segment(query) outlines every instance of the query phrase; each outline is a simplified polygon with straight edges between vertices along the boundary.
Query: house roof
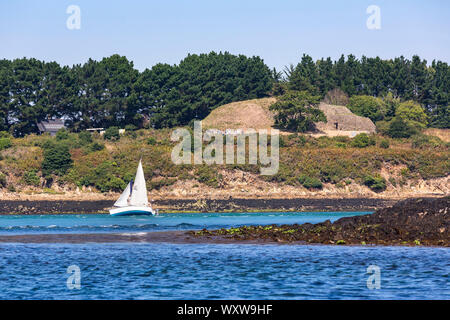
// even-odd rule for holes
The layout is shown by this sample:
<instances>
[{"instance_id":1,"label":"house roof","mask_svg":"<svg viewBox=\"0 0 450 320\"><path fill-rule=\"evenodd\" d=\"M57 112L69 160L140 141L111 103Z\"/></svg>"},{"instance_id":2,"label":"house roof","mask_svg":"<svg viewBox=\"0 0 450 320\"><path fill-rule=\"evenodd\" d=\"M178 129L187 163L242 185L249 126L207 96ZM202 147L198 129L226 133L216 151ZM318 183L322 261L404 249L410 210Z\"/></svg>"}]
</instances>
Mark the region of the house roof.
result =
<instances>
[{"instance_id":1,"label":"house roof","mask_svg":"<svg viewBox=\"0 0 450 320\"><path fill-rule=\"evenodd\" d=\"M63 128L65 128L64 123L65 122L61 119L57 119L53 120L41 121L41 122L37 124L38 128L41 132L44 132L57 131Z\"/></svg>"}]
</instances>

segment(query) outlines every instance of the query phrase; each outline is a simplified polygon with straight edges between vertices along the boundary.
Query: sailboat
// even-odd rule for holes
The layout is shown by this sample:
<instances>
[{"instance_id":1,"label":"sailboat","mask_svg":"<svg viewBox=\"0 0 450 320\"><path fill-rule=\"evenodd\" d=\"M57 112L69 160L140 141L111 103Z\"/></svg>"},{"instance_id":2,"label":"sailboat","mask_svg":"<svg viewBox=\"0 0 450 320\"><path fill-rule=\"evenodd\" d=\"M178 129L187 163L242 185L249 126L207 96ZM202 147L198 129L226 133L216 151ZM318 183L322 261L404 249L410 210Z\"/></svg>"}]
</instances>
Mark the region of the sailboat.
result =
<instances>
[{"instance_id":1,"label":"sailboat","mask_svg":"<svg viewBox=\"0 0 450 320\"><path fill-rule=\"evenodd\" d=\"M147 189L141 159L139 163L134 181L130 181L118 200L114 203L114 207L109 210L111 215L115 216L132 215L155 215L155 212L152 208L148 201Z\"/></svg>"}]
</instances>

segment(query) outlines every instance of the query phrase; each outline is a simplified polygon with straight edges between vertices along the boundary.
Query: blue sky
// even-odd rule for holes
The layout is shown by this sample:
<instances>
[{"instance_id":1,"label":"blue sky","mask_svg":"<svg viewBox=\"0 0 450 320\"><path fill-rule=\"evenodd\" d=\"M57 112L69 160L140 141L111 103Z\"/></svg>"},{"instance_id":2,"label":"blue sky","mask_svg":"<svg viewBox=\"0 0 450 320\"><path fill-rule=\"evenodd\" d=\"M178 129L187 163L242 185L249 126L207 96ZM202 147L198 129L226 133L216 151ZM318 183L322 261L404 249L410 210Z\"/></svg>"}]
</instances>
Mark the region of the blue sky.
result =
<instances>
[{"instance_id":1,"label":"blue sky","mask_svg":"<svg viewBox=\"0 0 450 320\"><path fill-rule=\"evenodd\" d=\"M260 55L270 67L280 68L291 63L298 63L303 52L309 54L315 59L330 56L335 60L342 53L390 58L402 55L410 58L415 53L428 60L437 59L450 62L450 1L444 0L421 1L351 0L334 1L322 0L307 1L297 0L162 0L158 1L148 0L109 1L97 0L1 0L0 5L0 58L12 59L27 56L68 65L83 63L89 58L97 59L117 53L126 56L135 63L137 69L142 70L159 62L176 64L189 53L201 53L213 51L228 51L235 54ZM366 8L372 4L381 7L381 30L369 30L366 26L367 15ZM69 5L78 5L81 10L81 30L69 30L66 26L67 15L66 10Z\"/></svg>"}]
</instances>

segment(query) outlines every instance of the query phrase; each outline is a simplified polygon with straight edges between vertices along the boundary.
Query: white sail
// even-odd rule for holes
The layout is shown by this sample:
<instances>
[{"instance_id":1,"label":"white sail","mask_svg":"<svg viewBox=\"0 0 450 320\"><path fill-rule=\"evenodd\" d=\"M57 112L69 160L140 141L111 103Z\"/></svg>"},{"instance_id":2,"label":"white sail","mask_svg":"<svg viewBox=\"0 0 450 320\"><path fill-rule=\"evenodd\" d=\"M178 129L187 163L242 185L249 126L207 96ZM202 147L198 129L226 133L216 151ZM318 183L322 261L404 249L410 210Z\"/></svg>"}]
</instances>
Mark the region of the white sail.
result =
<instances>
[{"instance_id":1,"label":"white sail","mask_svg":"<svg viewBox=\"0 0 450 320\"><path fill-rule=\"evenodd\" d=\"M130 182L125 189L119 198L114 204L115 207L124 207L128 206L127 200L130 194L131 190L131 182Z\"/></svg>"},{"instance_id":2,"label":"white sail","mask_svg":"<svg viewBox=\"0 0 450 320\"><path fill-rule=\"evenodd\" d=\"M140 161L138 166L134 183L131 194L130 205L135 206L144 206L144 207L148 206L148 198L146 184L145 180L144 173L141 161Z\"/></svg>"}]
</instances>

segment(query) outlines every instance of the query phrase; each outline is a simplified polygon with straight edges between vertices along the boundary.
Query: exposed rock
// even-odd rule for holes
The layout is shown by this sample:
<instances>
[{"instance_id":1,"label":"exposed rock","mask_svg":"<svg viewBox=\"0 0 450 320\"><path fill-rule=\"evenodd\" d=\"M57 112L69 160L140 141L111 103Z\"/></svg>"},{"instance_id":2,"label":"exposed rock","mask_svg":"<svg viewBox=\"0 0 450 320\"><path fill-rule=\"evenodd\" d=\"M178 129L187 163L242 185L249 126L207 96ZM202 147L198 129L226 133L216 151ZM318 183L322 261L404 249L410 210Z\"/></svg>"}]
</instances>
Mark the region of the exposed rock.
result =
<instances>
[{"instance_id":1,"label":"exposed rock","mask_svg":"<svg viewBox=\"0 0 450 320\"><path fill-rule=\"evenodd\" d=\"M287 225L253 226L227 229L194 231L188 233L195 237L222 238L245 241L265 240L270 241L281 241L330 244L362 244L405 245L425 245L450 246L450 208L450 197L434 199L411 199L399 202L391 207L378 210L374 214L341 218L333 223L328 220L322 223L314 224L306 223L302 225Z\"/></svg>"}]
</instances>

